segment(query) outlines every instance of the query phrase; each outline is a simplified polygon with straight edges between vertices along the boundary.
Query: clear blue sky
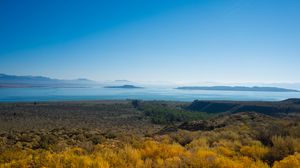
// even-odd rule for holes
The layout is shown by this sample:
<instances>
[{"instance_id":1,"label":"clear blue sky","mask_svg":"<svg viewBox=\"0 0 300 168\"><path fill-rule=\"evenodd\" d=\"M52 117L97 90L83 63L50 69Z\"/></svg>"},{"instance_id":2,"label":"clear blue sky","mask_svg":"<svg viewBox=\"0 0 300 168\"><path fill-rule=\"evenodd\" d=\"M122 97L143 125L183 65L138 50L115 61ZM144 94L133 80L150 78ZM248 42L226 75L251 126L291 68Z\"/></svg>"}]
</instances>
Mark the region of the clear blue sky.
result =
<instances>
[{"instance_id":1,"label":"clear blue sky","mask_svg":"<svg viewBox=\"0 0 300 168\"><path fill-rule=\"evenodd\" d=\"M162 0L109 0L105 1L79 0L62 1L58 0L0 0L0 73L20 75L39 75L67 79L83 77L98 80L105 80L124 79L136 81L159 81L184 82L209 81L222 82L300 82L300 0Z\"/></svg>"}]
</instances>

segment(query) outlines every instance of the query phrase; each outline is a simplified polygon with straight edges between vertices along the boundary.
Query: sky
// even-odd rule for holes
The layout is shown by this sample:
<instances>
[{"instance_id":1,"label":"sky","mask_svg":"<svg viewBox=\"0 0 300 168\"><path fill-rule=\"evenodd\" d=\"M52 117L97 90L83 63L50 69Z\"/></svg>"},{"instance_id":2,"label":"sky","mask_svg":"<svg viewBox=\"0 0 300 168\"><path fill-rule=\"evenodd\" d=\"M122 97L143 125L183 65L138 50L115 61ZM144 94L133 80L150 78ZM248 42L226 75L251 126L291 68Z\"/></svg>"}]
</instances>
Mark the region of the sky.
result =
<instances>
[{"instance_id":1,"label":"sky","mask_svg":"<svg viewBox=\"0 0 300 168\"><path fill-rule=\"evenodd\" d=\"M204 81L232 83L237 82L251 82L276 83L285 82L289 83L300 82L300 0L294 0L162 0L109 0L105 1L81 0L42 0L0 0L0 73L19 75L37 75L63 79L86 78L99 81L108 80L155 81L166 81L178 83L187 83Z\"/></svg>"}]
</instances>

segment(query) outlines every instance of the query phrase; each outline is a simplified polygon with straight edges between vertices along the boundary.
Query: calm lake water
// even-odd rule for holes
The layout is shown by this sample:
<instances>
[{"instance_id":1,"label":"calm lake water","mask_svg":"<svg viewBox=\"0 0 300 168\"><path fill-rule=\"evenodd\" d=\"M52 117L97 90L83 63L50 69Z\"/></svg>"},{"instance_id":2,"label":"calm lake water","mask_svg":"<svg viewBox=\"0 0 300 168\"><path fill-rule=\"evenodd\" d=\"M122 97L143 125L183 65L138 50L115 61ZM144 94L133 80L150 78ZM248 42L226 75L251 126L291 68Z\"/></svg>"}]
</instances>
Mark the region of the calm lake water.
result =
<instances>
[{"instance_id":1,"label":"calm lake water","mask_svg":"<svg viewBox=\"0 0 300 168\"><path fill-rule=\"evenodd\" d=\"M192 101L196 99L203 100L238 100L242 101L255 100L273 101L278 100L283 100L289 98L300 98L300 92L257 92L235 91L222 91L180 90L169 88L155 88L133 89L117 89L96 87L94 88L0 88L0 102L21 102L44 101L60 101L67 100L65 101L80 100L115 100L132 99L155 100L165 100L188 101Z\"/></svg>"}]
</instances>

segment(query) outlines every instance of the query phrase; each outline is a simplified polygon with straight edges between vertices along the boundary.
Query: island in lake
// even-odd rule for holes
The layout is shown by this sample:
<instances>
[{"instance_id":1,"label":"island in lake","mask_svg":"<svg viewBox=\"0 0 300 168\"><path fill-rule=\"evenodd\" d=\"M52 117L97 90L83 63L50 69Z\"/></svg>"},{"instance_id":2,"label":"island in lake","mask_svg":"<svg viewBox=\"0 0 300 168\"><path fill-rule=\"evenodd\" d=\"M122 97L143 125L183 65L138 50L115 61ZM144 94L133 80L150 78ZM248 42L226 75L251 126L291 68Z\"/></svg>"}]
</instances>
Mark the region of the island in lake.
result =
<instances>
[{"instance_id":1,"label":"island in lake","mask_svg":"<svg viewBox=\"0 0 300 168\"><path fill-rule=\"evenodd\" d=\"M132 85L123 85L119 86L106 86L103 88L116 88L129 89L133 89L142 88L144 87L140 87Z\"/></svg>"},{"instance_id":2,"label":"island in lake","mask_svg":"<svg viewBox=\"0 0 300 168\"><path fill-rule=\"evenodd\" d=\"M185 87L178 87L175 89L188 90L209 90L226 91L253 91L270 92L300 92L297 90L283 88L273 87L260 87L254 86L254 87L236 86L187 86Z\"/></svg>"}]
</instances>

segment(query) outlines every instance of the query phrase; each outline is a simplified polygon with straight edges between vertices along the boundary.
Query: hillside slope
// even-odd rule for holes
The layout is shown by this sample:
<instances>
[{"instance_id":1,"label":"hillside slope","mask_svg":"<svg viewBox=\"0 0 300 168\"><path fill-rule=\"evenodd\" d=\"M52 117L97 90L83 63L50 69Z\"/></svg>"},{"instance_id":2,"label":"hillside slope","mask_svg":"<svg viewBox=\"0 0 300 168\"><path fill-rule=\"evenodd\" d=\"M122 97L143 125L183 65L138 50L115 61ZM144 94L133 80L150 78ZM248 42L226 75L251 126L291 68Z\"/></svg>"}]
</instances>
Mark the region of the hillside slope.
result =
<instances>
[{"instance_id":1,"label":"hillside slope","mask_svg":"<svg viewBox=\"0 0 300 168\"><path fill-rule=\"evenodd\" d=\"M240 101L203 101L197 100L193 101L190 105L186 107L187 110L203 112L212 113L228 113L249 112L256 112L265 114L273 116L284 115L292 113L295 113L300 114L300 99L287 99L287 100L275 102L251 101L246 102Z\"/></svg>"}]
</instances>

